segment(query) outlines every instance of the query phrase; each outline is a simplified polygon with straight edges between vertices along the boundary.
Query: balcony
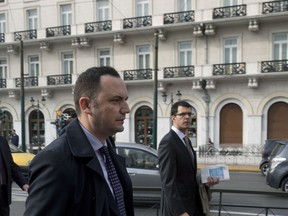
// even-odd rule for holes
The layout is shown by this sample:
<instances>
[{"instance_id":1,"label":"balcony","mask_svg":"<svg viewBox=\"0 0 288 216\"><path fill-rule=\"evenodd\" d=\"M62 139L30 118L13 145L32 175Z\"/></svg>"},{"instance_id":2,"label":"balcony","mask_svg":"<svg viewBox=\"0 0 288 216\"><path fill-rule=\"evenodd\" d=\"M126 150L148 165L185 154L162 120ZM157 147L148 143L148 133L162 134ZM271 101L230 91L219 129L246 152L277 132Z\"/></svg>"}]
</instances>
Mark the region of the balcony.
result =
<instances>
[{"instance_id":1,"label":"balcony","mask_svg":"<svg viewBox=\"0 0 288 216\"><path fill-rule=\"evenodd\" d=\"M261 73L280 72L284 72L287 71L288 73L288 60L274 60L272 61L262 61L261 64Z\"/></svg>"},{"instance_id":2,"label":"balcony","mask_svg":"<svg viewBox=\"0 0 288 216\"><path fill-rule=\"evenodd\" d=\"M246 63L240 62L242 63L237 63L219 64L214 64L213 67L213 75L233 75L242 74L246 74Z\"/></svg>"},{"instance_id":3,"label":"balcony","mask_svg":"<svg viewBox=\"0 0 288 216\"><path fill-rule=\"evenodd\" d=\"M144 16L140 17L128 18L123 19L123 29L135 28L142 27L152 26L152 16Z\"/></svg>"},{"instance_id":4,"label":"balcony","mask_svg":"<svg viewBox=\"0 0 288 216\"><path fill-rule=\"evenodd\" d=\"M63 25L65 26L61 26L46 28L46 37L53 37L60 36L71 35L71 26L69 25Z\"/></svg>"},{"instance_id":5,"label":"balcony","mask_svg":"<svg viewBox=\"0 0 288 216\"><path fill-rule=\"evenodd\" d=\"M194 77L194 67L192 64L191 66L187 66L171 67L165 67L164 70L164 78L172 78L189 77Z\"/></svg>"},{"instance_id":6,"label":"balcony","mask_svg":"<svg viewBox=\"0 0 288 216\"><path fill-rule=\"evenodd\" d=\"M124 73L124 79L125 81L130 80L151 80L152 78L152 69L137 69L135 70L125 70Z\"/></svg>"},{"instance_id":7,"label":"balcony","mask_svg":"<svg viewBox=\"0 0 288 216\"><path fill-rule=\"evenodd\" d=\"M4 43L5 41L5 33L0 33L0 43Z\"/></svg>"},{"instance_id":8,"label":"balcony","mask_svg":"<svg viewBox=\"0 0 288 216\"><path fill-rule=\"evenodd\" d=\"M242 4L244 5L239 5L223 7L215 8L213 10L213 19L229 18L234 17L239 17L246 16L246 4Z\"/></svg>"},{"instance_id":9,"label":"balcony","mask_svg":"<svg viewBox=\"0 0 288 216\"><path fill-rule=\"evenodd\" d=\"M14 32L14 41L30 40L37 39L37 30L35 29L30 29L32 30L20 31Z\"/></svg>"},{"instance_id":10,"label":"balcony","mask_svg":"<svg viewBox=\"0 0 288 216\"><path fill-rule=\"evenodd\" d=\"M53 75L47 76L47 84L48 86L55 85L60 85L71 84L72 82L72 78L71 74L63 74L61 75Z\"/></svg>"},{"instance_id":11,"label":"balcony","mask_svg":"<svg viewBox=\"0 0 288 216\"><path fill-rule=\"evenodd\" d=\"M27 87L38 86L38 77L34 76L36 77L25 77L24 80L24 87ZM16 87L20 87L21 85L21 78L17 78L15 79Z\"/></svg>"},{"instance_id":12,"label":"balcony","mask_svg":"<svg viewBox=\"0 0 288 216\"><path fill-rule=\"evenodd\" d=\"M108 21L101 21L95 22L85 23L85 33L99 32L104 31L111 31L112 29L112 21L110 20L106 20Z\"/></svg>"},{"instance_id":13,"label":"balcony","mask_svg":"<svg viewBox=\"0 0 288 216\"><path fill-rule=\"evenodd\" d=\"M183 22L194 22L194 11L182 11L184 12L168 13L164 14L164 19L163 23L166 24L185 23Z\"/></svg>"},{"instance_id":14,"label":"balcony","mask_svg":"<svg viewBox=\"0 0 288 216\"><path fill-rule=\"evenodd\" d=\"M266 14L282 12L288 11L288 0L283 0L281 1L277 1L263 2L262 7L262 14Z\"/></svg>"},{"instance_id":15,"label":"balcony","mask_svg":"<svg viewBox=\"0 0 288 216\"><path fill-rule=\"evenodd\" d=\"M0 79L0 88L6 88L6 79Z\"/></svg>"}]
</instances>

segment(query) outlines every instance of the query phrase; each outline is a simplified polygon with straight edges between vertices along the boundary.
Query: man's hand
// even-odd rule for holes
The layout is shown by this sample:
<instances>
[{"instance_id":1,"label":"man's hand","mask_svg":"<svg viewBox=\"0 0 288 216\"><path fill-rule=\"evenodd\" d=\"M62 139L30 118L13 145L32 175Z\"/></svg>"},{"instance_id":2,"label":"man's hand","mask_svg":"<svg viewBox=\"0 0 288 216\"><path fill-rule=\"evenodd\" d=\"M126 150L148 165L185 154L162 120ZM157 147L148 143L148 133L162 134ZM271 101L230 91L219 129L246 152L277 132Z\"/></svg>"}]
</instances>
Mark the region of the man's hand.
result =
<instances>
[{"instance_id":1,"label":"man's hand","mask_svg":"<svg viewBox=\"0 0 288 216\"><path fill-rule=\"evenodd\" d=\"M23 185L22 189L27 192L28 192L29 186L30 185L26 184L24 185Z\"/></svg>"},{"instance_id":2,"label":"man's hand","mask_svg":"<svg viewBox=\"0 0 288 216\"><path fill-rule=\"evenodd\" d=\"M188 216L190 215L186 212L180 215L181 216Z\"/></svg>"},{"instance_id":3,"label":"man's hand","mask_svg":"<svg viewBox=\"0 0 288 216\"><path fill-rule=\"evenodd\" d=\"M207 179L207 183L204 184L209 187L210 187L214 185L219 184L219 178L215 177L213 177L209 176Z\"/></svg>"}]
</instances>

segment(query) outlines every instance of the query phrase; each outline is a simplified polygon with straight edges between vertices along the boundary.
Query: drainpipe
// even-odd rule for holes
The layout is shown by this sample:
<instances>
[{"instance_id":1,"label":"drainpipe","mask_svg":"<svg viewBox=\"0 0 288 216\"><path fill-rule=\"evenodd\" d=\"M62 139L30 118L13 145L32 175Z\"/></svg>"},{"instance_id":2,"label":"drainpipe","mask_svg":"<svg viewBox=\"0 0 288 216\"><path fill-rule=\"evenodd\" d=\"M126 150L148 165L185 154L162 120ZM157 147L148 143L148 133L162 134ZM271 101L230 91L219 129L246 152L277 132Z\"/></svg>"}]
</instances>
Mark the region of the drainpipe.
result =
<instances>
[{"instance_id":1,"label":"drainpipe","mask_svg":"<svg viewBox=\"0 0 288 216\"><path fill-rule=\"evenodd\" d=\"M206 106L205 107L206 124L206 145L209 144L209 127L210 129L209 124L209 112L210 96L206 88L207 82L205 79L200 79L200 85L203 91L204 95L202 98L205 103Z\"/></svg>"}]
</instances>

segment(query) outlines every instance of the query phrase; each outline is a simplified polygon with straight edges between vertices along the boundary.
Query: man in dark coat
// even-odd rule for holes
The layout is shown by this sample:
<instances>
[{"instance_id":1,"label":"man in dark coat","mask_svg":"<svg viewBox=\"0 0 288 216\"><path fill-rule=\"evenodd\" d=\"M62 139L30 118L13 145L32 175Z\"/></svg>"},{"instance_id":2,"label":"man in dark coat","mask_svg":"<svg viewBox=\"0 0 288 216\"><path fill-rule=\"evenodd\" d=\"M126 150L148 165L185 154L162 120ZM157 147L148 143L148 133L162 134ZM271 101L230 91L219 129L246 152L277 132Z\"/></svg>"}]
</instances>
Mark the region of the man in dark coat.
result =
<instances>
[{"instance_id":1,"label":"man in dark coat","mask_svg":"<svg viewBox=\"0 0 288 216\"><path fill-rule=\"evenodd\" d=\"M11 203L12 180L14 180L22 190L28 191L28 186L27 181L20 171L19 167L14 163L9 146L7 141L4 137L0 136L0 215L3 216L9 216L10 209L9 206Z\"/></svg>"},{"instance_id":2,"label":"man in dark coat","mask_svg":"<svg viewBox=\"0 0 288 216\"><path fill-rule=\"evenodd\" d=\"M126 115L130 110L126 101L128 97L128 93L124 82L114 68L106 67L93 67L80 74L76 82L74 90L74 99L76 111L78 118L73 120L70 124L66 126L61 136L54 141L37 154L31 163L30 168L31 173L29 180L29 195L26 202L26 208L24 216L38 216L43 215L68 216L77 216L81 215L86 216L134 216L132 189L132 183L126 170L124 158L116 154L113 148L113 140L108 138L116 133L124 130L123 124ZM120 198L118 199L119 192L114 189L107 165L108 157L101 152L103 145L107 147L113 162L120 184ZM124 200L124 211L119 204L119 200Z\"/></svg>"},{"instance_id":3,"label":"man in dark coat","mask_svg":"<svg viewBox=\"0 0 288 216\"><path fill-rule=\"evenodd\" d=\"M160 174L162 184L161 207L162 216L200 216L204 215L199 190L200 179L197 178L197 163L195 151L194 151L190 140L186 137L190 124L191 126L192 107L187 101L179 101L172 105L171 112L172 128L163 138L160 142L158 150ZM209 177L208 180L207 186L218 184L220 180Z\"/></svg>"}]
</instances>

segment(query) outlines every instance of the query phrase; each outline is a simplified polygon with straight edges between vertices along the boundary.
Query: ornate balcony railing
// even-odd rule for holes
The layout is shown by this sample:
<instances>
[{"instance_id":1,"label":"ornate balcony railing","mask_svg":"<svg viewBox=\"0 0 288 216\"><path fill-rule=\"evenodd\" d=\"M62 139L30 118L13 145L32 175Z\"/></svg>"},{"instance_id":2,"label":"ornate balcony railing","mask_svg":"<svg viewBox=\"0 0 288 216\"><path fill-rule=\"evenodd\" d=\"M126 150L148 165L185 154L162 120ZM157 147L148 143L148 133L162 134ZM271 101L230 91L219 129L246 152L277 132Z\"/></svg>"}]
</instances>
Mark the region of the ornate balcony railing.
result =
<instances>
[{"instance_id":1,"label":"ornate balcony railing","mask_svg":"<svg viewBox=\"0 0 288 216\"><path fill-rule=\"evenodd\" d=\"M261 73L278 72L282 72L287 71L288 73L288 59L284 60L280 60L266 61L262 61L261 64Z\"/></svg>"},{"instance_id":2,"label":"ornate balcony railing","mask_svg":"<svg viewBox=\"0 0 288 216\"><path fill-rule=\"evenodd\" d=\"M194 66L192 65L188 66L184 66L174 67L165 67L164 70L164 78L171 78L188 77L194 77Z\"/></svg>"},{"instance_id":3,"label":"ornate balcony railing","mask_svg":"<svg viewBox=\"0 0 288 216\"><path fill-rule=\"evenodd\" d=\"M38 77L25 77L24 80L24 87L38 86ZM16 87L20 87L21 85L21 78L17 78L15 79Z\"/></svg>"},{"instance_id":4,"label":"ornate balcony railing","mask_svg":"<svg viewBox=\"0 0 288 216\"><path fill-rule=\"evenodd\" d=\"M194 20L194 11L190 10L192 11L187 11L171 13L165 13L164 16L164 24L172 24L176 23L193 22Z\"/></svg>"},{"instance_id":5,"label":"ornate balcony railing","mask_svg":"<svg viewBox=\"0 0 288 216\"><path fill-rule=\"evenodd\" d=\"M37 39L37 30L35 29L31 29L33 30L20 31L14 32L14 41L28 40Z\"/></svg>"},{"instance_id":6,"label":"ornate balcony railing","mask_svg":"<svg viewBox=\"0 0 288 216\"><path fill-rule=\"evenodd\" d=\"M288 11L288 0L284 0L280 1L276 1L264 2L262 4L262 14L267 14L272 13L283 12Z\"/></svg>"},{"instance_id":7,"label":"ornate balcony railing","mask_svg":"<svg viewBox=\"0 0 288 216\"><path fill-rule=\"evenodd\" d=\"M6 79L0 79L0 88L6 88Z\"/></svg>"},{"instance_id":8,"label":"ornate balcony railing","mask_svg":"<svg viewBox=\"0 0 288 216\"><path fill-rule=\"evenodd\" d=\"M5 41L5 33L0 33L0 43L4 43Z\"/></svg>"},{"instance_id":9,"label":"ornate balcony railing","mask_svg":"<svg viewBox=\"0 0 288 216\"><path fill-rule=\"evenodd\" d=\"M137 69L135 70L125 70L124 73L124 80L145 80L152 79L152 69Z\"/></svg>"},{"instance_id":10,"label":"ornate balcony railing","mask_svg":"<svg viewBox=\"0 0 288 216\"><path fill-rule=\"evenodd\" d=\"M61 26L46 28L46 37L53 37L60 36L71 35L71 26L69 25L63 25L65 26Z\"/></svg>"},{"instance_id":11,"label":"ornate balcony railing","mask_svg":"<svg viewBox=\"0 0 288 216\"><path fill-rule=\"evenodd\" d=\"M241 63L237 63L219 64L214 64L213 67L213 75L230 75L241 74L245 74L246 72L246 63L242 62Z\"/></svg>"},{"instance_id":12,"label":"ornate balcony railing","mask_svg":"<svg viewBox=\"0 0 288 216\"><path fill-rule=\"evenodd\" d=\"M242 4L242 5L229 6L216 8L213 9L213 19L219 19L224 18L237 17L246 16L246 4Z\"/></svg>"},{"instance_id":13,"label":"ornate balcony railing","mask_svg":"<svg viewBox=\"0 0 288 216\"><path fill-rule=\"evenodd\" d=\"M112 22L111 20L107 20L105 21L101 21L95 22L85 23L85 33L97 32L104 31L111 31L112 29Z\"/></svg>"},{"instance_id":14,"label":"ornate balcony railing","mask_svg":"<svg viewBox=\"0 0 288 216\"><path fill-rule=\"evenodd\" d=\"M133 28L142 27L152 26L152 16L140 16L142 17L127 18L123 19L123 29Z\"/></svg>"},{"instance_id":15,"label":"ornate balcony railing","mask_svg":"<svg viewBox=\"0 0 288 216\"><path fill-rule=\"evenodd\" d=\"M47 76L47 85L60 85L71 84L72 82L72 78L71 74L63 74L61 75L53 75Z\"/></svg>"}]
</instances>

